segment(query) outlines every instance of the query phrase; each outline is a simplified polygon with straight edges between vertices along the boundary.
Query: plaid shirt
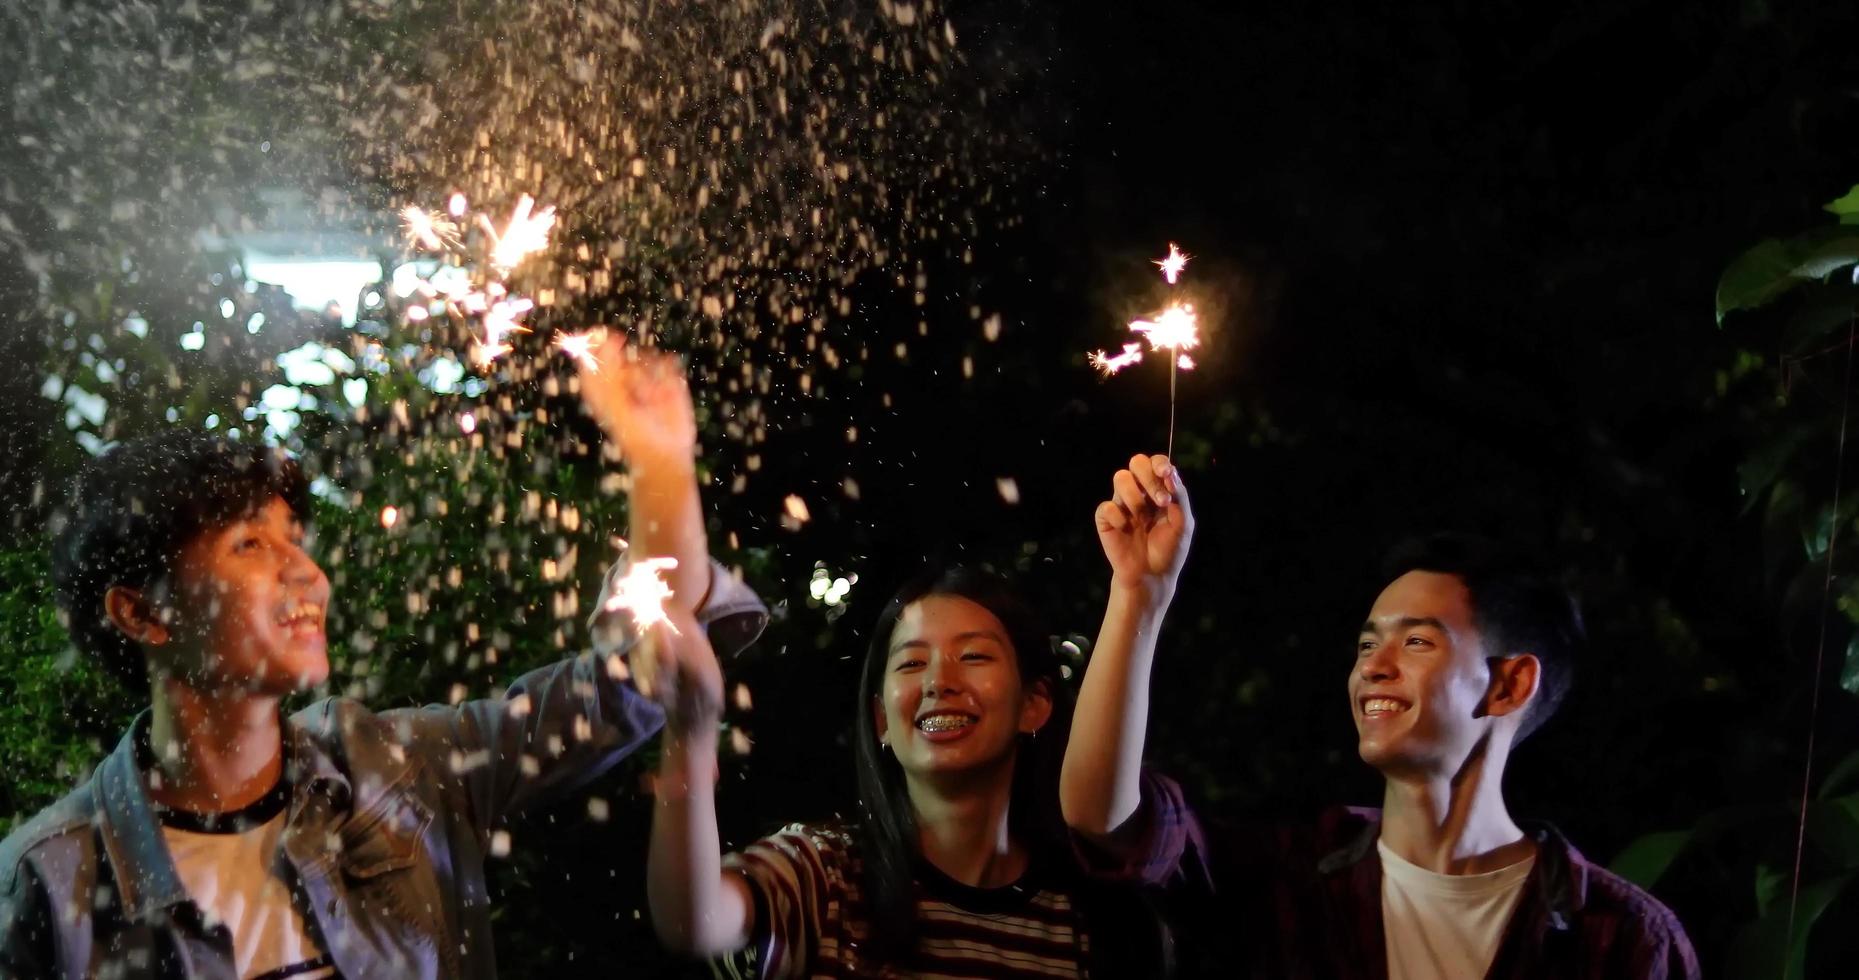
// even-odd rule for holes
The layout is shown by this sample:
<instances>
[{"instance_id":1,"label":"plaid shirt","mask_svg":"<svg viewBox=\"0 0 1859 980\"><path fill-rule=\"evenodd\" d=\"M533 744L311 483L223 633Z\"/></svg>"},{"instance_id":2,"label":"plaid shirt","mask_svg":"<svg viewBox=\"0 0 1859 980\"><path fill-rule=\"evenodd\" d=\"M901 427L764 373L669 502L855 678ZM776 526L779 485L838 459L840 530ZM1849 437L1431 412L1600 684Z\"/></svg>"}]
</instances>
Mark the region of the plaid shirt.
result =
<instances>
[{"instance_id":1,"label":"plaid shirt","mask_svg":"<svg viewBox=\"0 0 1859 980\"><path fill-rule=\"evenodd\" d=\"M1382 868L1378 849L1379 811L1371 808L1339 808L1326 812L1316 823L1239 841L1238 866L1221 869L1222 886L1246 889L1246 921L1261 924L1246 944L1254 976L1386 980L1389 971L1382 913ZM1587 860L1555 828L1540 822L1522 823L1537 845L1536 862L1487 976L1488 980L1628 980L1696 980L1700 975L1696 956L1676 916L1647 892ZM1258 850L1259 844L1273 845L1267 853Z\"/></svg>"}]
</instances>

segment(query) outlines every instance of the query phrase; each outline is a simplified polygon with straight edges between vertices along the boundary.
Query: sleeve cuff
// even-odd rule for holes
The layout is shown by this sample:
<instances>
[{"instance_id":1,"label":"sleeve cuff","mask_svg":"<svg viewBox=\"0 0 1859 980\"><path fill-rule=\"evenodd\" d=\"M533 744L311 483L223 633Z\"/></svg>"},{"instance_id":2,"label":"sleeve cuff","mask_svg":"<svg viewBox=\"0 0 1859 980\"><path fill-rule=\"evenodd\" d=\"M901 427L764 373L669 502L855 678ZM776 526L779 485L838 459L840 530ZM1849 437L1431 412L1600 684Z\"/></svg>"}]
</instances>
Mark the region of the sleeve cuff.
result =
<instances>
[{"instance_id":1,"label":"sleeve cuff","mask_svg":"<svg viewBox=\"0 0 1859 980\"><path fill-rule=\"evenodd\" d=\"M735 656L755 641L766 626L768 615L765 605L750 587L724 565L711 559L708 593L695 611L695 619L704 626L719 657ZM588 622L594 651L603 655L626 653L638 641L630 617L622 611L606 609L616 581L625 575L630 567L630 560L624 556L608 570Z\"/></svg>"}]
</instances>

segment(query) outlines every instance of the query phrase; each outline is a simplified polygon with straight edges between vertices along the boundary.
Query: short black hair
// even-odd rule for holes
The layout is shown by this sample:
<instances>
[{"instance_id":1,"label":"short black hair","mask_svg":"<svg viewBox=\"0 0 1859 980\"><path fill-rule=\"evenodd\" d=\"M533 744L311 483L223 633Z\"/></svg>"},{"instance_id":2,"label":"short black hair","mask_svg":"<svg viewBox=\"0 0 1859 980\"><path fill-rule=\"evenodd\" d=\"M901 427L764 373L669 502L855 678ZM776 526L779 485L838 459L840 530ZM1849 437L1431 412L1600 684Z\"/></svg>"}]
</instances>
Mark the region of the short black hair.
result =
<instances>
[{"instance_id":1,"label":"short black hair","mask_svg":"<svg viewBox=\"0 0 1859 980\"><path fill-rule=\"evenodd\" d=\"M219 436L187 431L173 431L112 447L88 463L76 479L52 553L52 577L59 610L75 645L136 691L147 691L145 660L136 644L112 625L104 611L104 595L114 585L146 589L170 572L183 547L203 531L258 512L274 498L282 498L301 522L308 523L311 509L308 483L296 462L280 451Z\"/></svg>"},{"instance_id":2,"label":"short black hair","mask_svg":"<svg viewBox=\"0 0 1859 980\"><path fill-rule=\"evenodd\" d=\"M1519 741L1533 733L1556 712L1572 686L1574 659L1585 642L1585 629L1578 601L1548 568L1521 551L1477 535L1449 532L1412 538L1393 548L1382 565L1384 583L1416 570L1457 576L1467 589L1474 620L1488 652L1496 657L1530 652L1540 664L1537 691L1519 730Z\"/></svg>"}]
</instances>

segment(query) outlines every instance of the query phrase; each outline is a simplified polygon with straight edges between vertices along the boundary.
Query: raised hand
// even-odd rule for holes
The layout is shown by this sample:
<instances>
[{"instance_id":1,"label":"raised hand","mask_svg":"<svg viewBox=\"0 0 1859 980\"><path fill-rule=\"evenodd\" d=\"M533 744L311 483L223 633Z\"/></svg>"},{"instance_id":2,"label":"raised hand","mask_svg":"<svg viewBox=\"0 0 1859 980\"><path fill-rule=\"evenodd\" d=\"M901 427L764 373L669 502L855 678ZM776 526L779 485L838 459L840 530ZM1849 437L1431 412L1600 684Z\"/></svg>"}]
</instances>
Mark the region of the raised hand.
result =
<instances>
[{"instance_id":1,"label":"raised hand","mask_svg":"<svg viewBox=\"0 0 1859 980\"><path fill-rule=\"evenodd\" d=\"M584 407L628 458L650 464L674 462L689 465L697 438L691 395L682 364L676 356L658 350L627 346L620 335L612 333L595 354L596 367L583 362L580 368L580 391Z\"/></svg>"},{"instance_id":2,"label":"raised hand","mask_svg":"<svg viewBox=\"0 0 1859 980\"><path fill-rule=\"evenodd\" d=\"M1193 532L1194 522L1185 485L1167 457L1137 455L1113 477L1112 496L1097 507L1095 521L1100 541L1112 570L1112 589L1137 589L1154 602L1165 603L1171 598L1182 567L1185 562Z\"/></svg>"}]
</instances>

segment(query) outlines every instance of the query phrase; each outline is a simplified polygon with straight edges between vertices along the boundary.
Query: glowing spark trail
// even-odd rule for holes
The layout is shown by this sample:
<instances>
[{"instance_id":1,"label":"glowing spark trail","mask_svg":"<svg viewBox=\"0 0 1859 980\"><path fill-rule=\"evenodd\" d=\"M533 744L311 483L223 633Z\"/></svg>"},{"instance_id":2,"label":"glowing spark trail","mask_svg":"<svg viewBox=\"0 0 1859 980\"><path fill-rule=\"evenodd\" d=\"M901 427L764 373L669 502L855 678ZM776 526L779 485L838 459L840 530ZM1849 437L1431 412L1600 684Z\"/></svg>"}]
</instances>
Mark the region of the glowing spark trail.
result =
<instances>
[{"instance_id":1,"label":"glowing spark trail","mask_svg":"<svg viewBox=\"0 0 1859 980\"><path fill-rule=\"evenodd\" d=\"M603 606L607 611L624 610L629 614L637 630L642 634L654 625L662 623L675 634L677 629L664 610L664 602L673 596L673 592L662 573L677 568L678 562L674 557L645 558L632 562L625 574L613 581L613 593Z\"/></svg>"},{"instance_id":2,"label":"glowing spark trail","mask_svg":"<svg viewBox=\"0 0 1859 980\"><path fill-rule=\"evenodd\" d=\"M1142 358L1142 348L1140 343L1125 344L1122 353L1115 355L1108 355L1102 350L1092 352L1088 357L1092 366L1100 370L1104 376L1112 375L1126 367L1139 362Z\"/></svg>"},{"instance_id":3,"label":"glowing spark trail","mask_svg":"<svg viewBox=\"0 0 1859 980\"><path fill-rule=\"evenodd\" d=\"M1190 260L1191 256L1180 251L1175 243L1171 242L1169 246L1169 254L1163 259L1153 261L1161 270L1167 282L1171 285L1176 284L1179 276Z\"/></svg>"}]
</instances>

